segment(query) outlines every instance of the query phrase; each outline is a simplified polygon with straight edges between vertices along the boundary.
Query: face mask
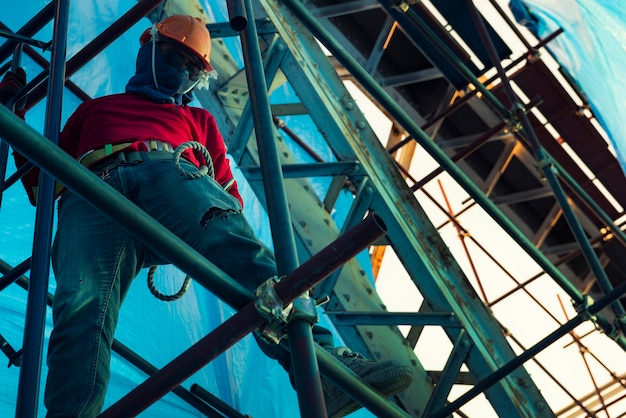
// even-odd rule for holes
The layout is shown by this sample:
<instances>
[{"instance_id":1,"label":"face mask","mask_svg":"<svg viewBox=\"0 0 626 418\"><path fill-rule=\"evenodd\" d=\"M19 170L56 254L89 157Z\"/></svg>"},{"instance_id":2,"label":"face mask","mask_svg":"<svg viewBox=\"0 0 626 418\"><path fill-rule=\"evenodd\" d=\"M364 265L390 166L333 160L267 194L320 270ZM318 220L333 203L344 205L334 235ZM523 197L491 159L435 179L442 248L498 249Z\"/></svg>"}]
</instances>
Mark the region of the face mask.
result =
<instances>
[{"instance_id":1,"label":"face mask","mask_svg":"<svg viewBox=\"0 0 626 418\"><path fill-rule=\"evenodd\" d=\"M179 93L184 94L186 94L193 90L196 85L198 84L198 80L192 80L189 78L189 74L183 70L182 75L182 79L181 88L179 89Z\"/></svg>"},{"instance_id":2,"label":"face mask","mask_svg":"<svg viewBox=\"0 0 626 418\"><path fill-rule=\"evenodd\" d=\"M161 42L157 45L153 38L152 46L153 54L153 59L152 63L153 67L153 79L158 90L160 82L156 74L161 73L157 69L156 58L157 54L161 55L166 66L172 71L176 72L179 86L175 94L186 94L192 91L195 87L202 88L208 88L210 79L218 77L216 71L209 72L203 69L202 63L196 56L174 44L169 42ZM169 84L174 80L168 80Z\"/></svg>"}]
</instances>

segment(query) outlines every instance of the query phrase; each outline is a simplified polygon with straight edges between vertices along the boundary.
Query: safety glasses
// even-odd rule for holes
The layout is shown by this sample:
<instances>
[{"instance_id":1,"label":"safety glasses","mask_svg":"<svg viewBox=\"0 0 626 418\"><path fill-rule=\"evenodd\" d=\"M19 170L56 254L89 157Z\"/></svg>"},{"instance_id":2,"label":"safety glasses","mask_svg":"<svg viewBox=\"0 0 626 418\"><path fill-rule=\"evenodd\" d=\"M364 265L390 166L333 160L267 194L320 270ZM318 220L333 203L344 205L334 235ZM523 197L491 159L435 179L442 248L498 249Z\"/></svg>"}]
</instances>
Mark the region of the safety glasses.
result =
<instances>
[{"instance_id":1,"label":"safety glasses","mask_svg":"<svg viewBox=\"0 0 626 418\"><path fill-rule=\"evenodd\" d=\"M168 65L175 68L179 68L187 73L190 80L195 82L201 78L203 71L203 65L198 57L171 43L167 42L159 42L159 47L163 53Z\"/></svg>"}]
</instances>

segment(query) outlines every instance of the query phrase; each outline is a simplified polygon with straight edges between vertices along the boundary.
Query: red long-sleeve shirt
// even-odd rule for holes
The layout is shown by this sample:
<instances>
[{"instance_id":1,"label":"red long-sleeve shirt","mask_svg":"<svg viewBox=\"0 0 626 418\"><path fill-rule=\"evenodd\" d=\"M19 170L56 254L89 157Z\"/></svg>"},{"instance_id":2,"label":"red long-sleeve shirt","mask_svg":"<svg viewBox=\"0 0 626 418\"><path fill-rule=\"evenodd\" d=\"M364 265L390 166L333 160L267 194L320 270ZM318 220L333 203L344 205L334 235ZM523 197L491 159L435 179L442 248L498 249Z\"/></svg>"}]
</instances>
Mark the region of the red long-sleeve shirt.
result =
<instances>
[{"instance_id":1,"label":"red long-sleeve shirt","mask_svg":"<svg viewBox=\"0 0 626 418\"><path fill-rule=\"evenodd\" d=\"M143 141L156 140L169 143L174 148L187 141L197 141L206 147L212 158L216 182L223 185L229 182L233 177L229 162L226 157L226 147L213 116L205 109L180 105L158 103L137 94L123 93L89 100L81 104L69 118L60 136L60 147L76 159L88 151L102 148L108 144L132 143L126 150L147 150ZM197 153L189 149L183 153L183 157L200 166L205 162L198 162ZM235 182L229 189L229 193L243 203ZM28 190L28 183L33 182L24 178Z\"/></svg>"}]
</instances>

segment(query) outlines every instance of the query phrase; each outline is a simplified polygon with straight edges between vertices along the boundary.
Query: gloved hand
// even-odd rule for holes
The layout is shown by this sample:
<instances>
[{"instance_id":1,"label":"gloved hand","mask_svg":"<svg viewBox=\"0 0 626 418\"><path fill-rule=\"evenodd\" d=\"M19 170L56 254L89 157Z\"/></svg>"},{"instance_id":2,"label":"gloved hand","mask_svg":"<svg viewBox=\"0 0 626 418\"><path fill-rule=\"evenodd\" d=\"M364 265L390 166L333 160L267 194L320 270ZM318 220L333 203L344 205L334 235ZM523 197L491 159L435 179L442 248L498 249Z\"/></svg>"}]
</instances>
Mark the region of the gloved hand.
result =
<instances>
[{"instance_id":1,"label":"gloved hand","mask_svg":"<svg viewBox=\"0 0 626 418\"><path fill-rule=\"evenodd\" d=\"M23 68L19 67L15 72L10 71L6 73L0 85L0 103L6 105L9 101L19 90L25 86L26 82L26 74ZM15 110L19 111L23 110L26 102L26 96L25 96L15 103Z\"/></svg>"}]
</instances>

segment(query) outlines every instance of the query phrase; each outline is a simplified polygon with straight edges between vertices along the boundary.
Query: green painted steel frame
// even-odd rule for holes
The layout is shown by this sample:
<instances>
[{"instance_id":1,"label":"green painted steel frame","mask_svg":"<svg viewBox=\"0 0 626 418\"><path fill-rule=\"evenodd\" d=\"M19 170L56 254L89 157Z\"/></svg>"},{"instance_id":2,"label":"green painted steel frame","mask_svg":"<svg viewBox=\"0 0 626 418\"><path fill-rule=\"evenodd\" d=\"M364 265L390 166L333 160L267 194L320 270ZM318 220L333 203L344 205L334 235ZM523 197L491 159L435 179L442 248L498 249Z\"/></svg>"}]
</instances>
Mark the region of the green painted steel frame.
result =
<instances>
[{"instance_id":1,"label":"green painted steel frame","mask_svg":"<svg viewBox=\"0 0 626 418\"><path fill-rule=\"evenodd\" d=\"M372 209L382 216L389 229L387 238L424 297L428 306L440 320L434 321L420 314L413 318L386 312L357 262L350 262L320 288L334 296L329 308L337 311L336 317L349 316L351 311L359 310L361 314L337 324L344 338L368 351L398 358L408 357L415 366L416 381L406 394L398 397L398 403L413 414L420 415L428 407L430 411L439 411L446 397L434 392L426 371L394 327L382 329L381 324L400 324L402 320L443 327L452 342L463 342L462 347L456 345L445 371L447 389L462 360L466 361L472 375L482 382L499 379L483 390L500 416L552 416L544 400L508 344L496 321L481 302L395 167L395 163L379 143L370 126L308 30L312 31L374 96L409 132L515 238L577 302L584 303L584 299L557 270L478 189L430 140L416 124L333 39L298 1L260 0L270 19L256 21L260 35L272 45L265 57L265 72L270 89L287 81L292 85L339 161L306 165L295 163L276 132L285 177L286 191L291 207L292 223L296 232L299 258L305 260ZM252 131L250 107L227 107L224 100L200 96L219 120L230 126L231 151L262 202L267 206L258 180L259 164L256 146L248 142ZM348 177L360 190L343 229L337 227L305 179L304 175ZM229 290L226 299L231 305L238 305L246 293L241 289L231 290L229 280L207 264L194 271L201 276L216 274ZM175 242L183 265L195 257ZM150 234L158 234L153 225L140 221ZM598 315L598 324L607 331L612 327ZM237 83L236 67L225 73ZM616 339L620 346L626 347L623 336ZM495 108L507 113L497 102ZM0 112L0 121L7 116ZM100 199L103 208L109 205ZM622 231L617 232L624 239Z\"/></svg>"},{"instance_id":2,"label":"green painted steel frame","mask_svg":"<svg viewBox=\"0 0 626 418\"><path fill-rule=\"evenodd\" d=\"M281 67L300 98L305 104L339 160L359 161L370 182L376 196L369 208L382 215L389 227L388 238L407 270L433 310L437 312L453 312L473 343L467 362L471 373L479 379L484 378L515 357L498 324L481 302L398 172L393 161L381 145L322 52L306 29L313 29L316 36L351 73L356 63L352 62L346 65L341 49L300 3L288 0L281 4L268 0L262 2L281 37L291 52ZM519 368L485 392L495 410L503 416L553 416L525 369ZM404 124L415 138L422 139L427 136L400 109L390 106L393 116ZM420 400L410 407L423 411L432 391L423 387L417 396ZM483 195L464 174L457 170L457 177L478 195ZM392 101L378 85L373 92L377 99L382 96L388 99L378 100L385 105ZM352 74L369 90L371 83L363 69L360 74ZM445 328L452 341L458 340L461 329ZM335 287L335 295L341 294L341 289ZM442 165L448 163L446 155L443 160Z\"/></svg>"}]
</instances>

